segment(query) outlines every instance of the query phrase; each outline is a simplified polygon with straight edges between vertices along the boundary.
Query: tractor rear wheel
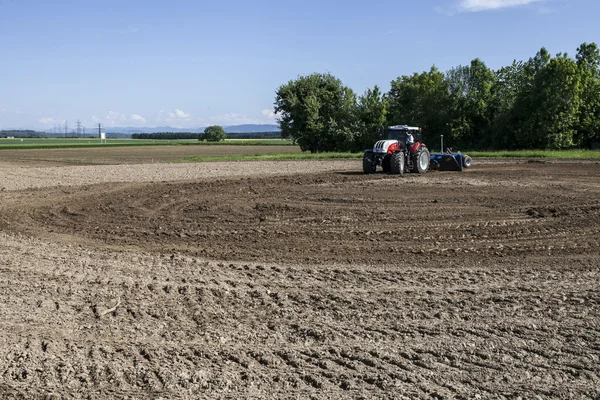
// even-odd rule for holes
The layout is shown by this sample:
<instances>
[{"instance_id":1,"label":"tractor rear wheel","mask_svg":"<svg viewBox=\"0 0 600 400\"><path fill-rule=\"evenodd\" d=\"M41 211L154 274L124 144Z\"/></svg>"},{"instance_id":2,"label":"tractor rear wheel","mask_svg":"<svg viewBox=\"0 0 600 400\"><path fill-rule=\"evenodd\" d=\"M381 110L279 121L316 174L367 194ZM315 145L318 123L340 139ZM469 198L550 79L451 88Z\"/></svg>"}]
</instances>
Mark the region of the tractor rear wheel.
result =
<instances>
[{"instance_id":1,"label":"tractor rear wheel","mask_svg":"<svg viewBox=\"0 0 600 400\"><path fill-rule=\"evenodd\" d=\"M365 151L363 158L363 170L364 174L371 174L376 172L376 164L374 163L373 156L373 152L371 151Z\"/></svg>"},{"instance_id":2,"label":"tractor rear wheel","mask_svg":"<svg viewBox=\"0 0 600 400\"><path fill-rule=\"evenodd\" d=\"M416 152L413 157L413 172L421 174L425 173L429 169L430 159L430 154L428 150L425 146L421 146Z\"/></svg>"},{"instance_id":3,"label":"tractor rear wheel","mask_svg":"<svg viewBox=\"0 0 600 400\"><path fill-rule=\"evenodd\" d=\"M404 172L404 154L402 151L398 151L391 155L390 170L391 174L403 174Z\"/></svg>"},{"instance_id":4,"label":"tractor rear wheel","mask_svg":"<svg viewBox=\"0 0 600 400\"><path fill-rule=\"evenodd\" d=\"M463 163L463 168L470 168L472 164L472 160L470 156L466 155L463 155L462 159Z\"/></svg>"}]
</instances>

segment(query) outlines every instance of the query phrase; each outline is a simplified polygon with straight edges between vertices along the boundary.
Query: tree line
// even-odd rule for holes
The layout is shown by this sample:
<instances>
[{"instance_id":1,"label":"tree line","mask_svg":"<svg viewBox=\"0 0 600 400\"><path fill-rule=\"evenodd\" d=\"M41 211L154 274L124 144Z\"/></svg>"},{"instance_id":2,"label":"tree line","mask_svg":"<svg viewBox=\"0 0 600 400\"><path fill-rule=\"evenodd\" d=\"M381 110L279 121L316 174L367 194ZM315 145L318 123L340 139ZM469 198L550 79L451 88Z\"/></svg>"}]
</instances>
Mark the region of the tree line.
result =
<instances>
[{"instance_id":1,"label":"tree line","mask_svg":"<svg viewBox=\"0 0 600 400\"><path fill-rule=\"evenodd\" d=\"M214 132L206 137L206 129L203 133L183 132L170 132L148 133L135 133L131 135L132 139L170 140L185 139L194 139L212 141L219 141L226 138L233 139L258 139L281 138L281 132L240 132L228 133L222 132L225 134L224 138L218 129L216 130L212 129L208 132Z\"/></svg>"},{"instance_id":2,"label":"tree line","mask_svg":"<svg viewBox=\"0 0 600 400\"><path fill-rule=\"evenodd\" d=\"M131 139L141 139L164 140L190 139L198 139L199 134L190 132L160 132L156 133L137 133L131 134Z\"/></svg>"},{"instance_id":3,"label":"tree line","mask_svg":"<svg viewBox=\"0 0 600 400\"><path fill-rule=\"evenodd\" d=\"M280 115L279 122L283 137L291 138L305 151L360 151L370 147L381 137L384 126L404 124L422 127L424 142L437 142L441 134L448 145L466 149L540 149L589 148L600 142L600 51L595 43L582 43L573 59L563 52L553 56L544 48L527 61L515 61L510 65L492 71L481 59L475 59L468 65L455 67L443 73L434 66L428 71L401 76L391 82L391 89L385 94L377 86L358 96L333 75L316 73L298 78L280 86L276 91L275 110Z\"/></svg>"},{"instance_id":4,"label":"tree line","mask_svg":"<svg viewBox=\"0 0 600 400\"><path fill-rule=\"evenodd\" d=\"M0 130L0 138L14 137L15 138L45 138L49 136L45 133L32 130Z\"/></svg>"}]
</instances>

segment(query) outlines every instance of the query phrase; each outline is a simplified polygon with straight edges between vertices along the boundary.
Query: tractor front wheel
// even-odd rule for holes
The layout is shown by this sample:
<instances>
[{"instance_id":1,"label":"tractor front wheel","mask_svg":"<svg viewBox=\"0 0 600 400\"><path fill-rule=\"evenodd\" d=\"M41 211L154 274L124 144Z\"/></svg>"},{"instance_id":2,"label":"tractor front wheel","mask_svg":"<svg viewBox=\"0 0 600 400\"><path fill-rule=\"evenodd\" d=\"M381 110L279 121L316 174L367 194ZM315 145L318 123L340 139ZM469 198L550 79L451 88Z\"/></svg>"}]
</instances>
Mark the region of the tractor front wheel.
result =
<instances>
[{"instance_id":1,"label":"tractor front wheel","mask_svg":"<svg viewBox=\"0 0 600 400\"><path fill-rule=\"evenodd\" d=\"M398 151L391 155L390 170L391 174L403 174L404 172L404 154L402 151Z\"/></svg>"},{"instance_id":2,"label":"tractor front wheel","mask_svg":"<svg viewBox=\"0 0 600 400\"><path fill-rule=\"evenodd\" d=\"M426 147L422 146L416 152L413 157L413 172L421 174L425 173L429 169L430 159L430 153Z\"/></svg>"},{"instance_id":3,"label":"tractor front wheel","mask_svg":"<svg viewBox=\"0 0 600 400\"><path fill-rule=\"evenodd\" d=\"M371 151L365 151L363 158L363 170L364 174L371 174L376 172L376 164L374 163L373 156L373 152Z\"/></svg>"}]
</instances>

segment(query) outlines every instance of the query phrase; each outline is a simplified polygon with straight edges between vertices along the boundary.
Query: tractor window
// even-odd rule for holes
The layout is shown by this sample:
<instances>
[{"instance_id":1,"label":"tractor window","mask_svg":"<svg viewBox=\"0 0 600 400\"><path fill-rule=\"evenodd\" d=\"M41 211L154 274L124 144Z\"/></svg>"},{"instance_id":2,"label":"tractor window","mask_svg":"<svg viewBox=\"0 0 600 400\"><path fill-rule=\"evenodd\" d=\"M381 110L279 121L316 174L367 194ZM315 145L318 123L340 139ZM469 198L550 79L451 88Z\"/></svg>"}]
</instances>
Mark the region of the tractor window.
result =
<instances>
[{"instance_id":1,"label":"tractor window","mask_svg":"<svg viewBox=\"0 0 600 400\"><path fill-rule=\"evenodd\" d=\"M388 137L389 140L397 140L401 143L405 144L406 143L407 135L409 132L412 134L415 141L421 141L421 132L417 130L409 130L411 131L403 130L389 130Z\"/></svg>"},{"instance_id":2,"label":"tractor window","mask_svg":"<svg viewBox=\"0 0 600 400\"><path fill-rule=\"evenodd\" d=\"M388 139L391 140L397 140L401 143L405 143L407 135L407 131L394 130L390 130L388 135Z\"/></svg>"}]
</instances>

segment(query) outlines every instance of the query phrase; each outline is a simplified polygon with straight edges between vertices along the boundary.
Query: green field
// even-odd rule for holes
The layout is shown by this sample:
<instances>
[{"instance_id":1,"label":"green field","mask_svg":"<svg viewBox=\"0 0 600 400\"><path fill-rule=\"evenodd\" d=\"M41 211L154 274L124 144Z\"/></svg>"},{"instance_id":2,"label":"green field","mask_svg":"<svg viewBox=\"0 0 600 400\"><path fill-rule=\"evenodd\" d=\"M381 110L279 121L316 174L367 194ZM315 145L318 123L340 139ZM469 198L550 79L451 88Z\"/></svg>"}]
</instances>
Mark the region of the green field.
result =
<instances>
[{"instance_id":1,"label":"green field","mask_svg":"<svg viewBox=\"0 0 600 400\"><path fill-rule=\"evenodd\" d=\"M102 147L109 146L114 147L137 146L166 146L189 145L196 146L235 145L246 146L293 145L292 141L284 139L227 139L221 142L200 142L194 139L176 140L155 140L133 139L109 139L102 141L99 139L65 139L57 138L45 139L41 138L29 139L10 139L0 138L0 150L5 149L23 149L66 148L91 147Z\"/></svg>"},{"instance_id":2,"label":"green field","mask_svg":"<svg viewBox=\"0 0 600 400\"><path fill-rule=\"evenodd\" d=\"M46 139L8 139L0 138L0 150L15 149L35 149L105 147L150 146L221 146L225 145L244 146L294 146L292 141L284 139L227 139L221 142L200 142L194 139L176 140L119 139L108 139L102 142L98 139L62 139L58 138ZM208 156L191 157L174 160L173 162L239 161L270 160L292 160L358 158L362 157L362 153L320 153L316 154L304 153L277 153L276 154L246 155ZM600 150L563 150L559 151L547 150L518 150L516 151L470 151L464 152L475 158L539 158L562 159L600 159Z\"/></svg>"}]
</instances>

